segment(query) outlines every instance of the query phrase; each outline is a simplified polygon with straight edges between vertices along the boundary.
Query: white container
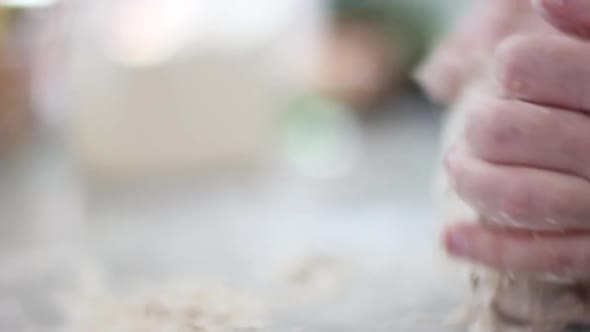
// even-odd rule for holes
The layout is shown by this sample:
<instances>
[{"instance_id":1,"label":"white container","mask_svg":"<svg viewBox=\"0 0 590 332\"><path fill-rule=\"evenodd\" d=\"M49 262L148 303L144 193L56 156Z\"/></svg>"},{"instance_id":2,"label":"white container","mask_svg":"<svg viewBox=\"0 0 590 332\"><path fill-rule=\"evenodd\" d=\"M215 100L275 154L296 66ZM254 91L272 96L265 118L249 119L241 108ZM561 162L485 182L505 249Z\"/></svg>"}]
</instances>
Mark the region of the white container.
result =
<instances>
[{"instance_id":1,"label":"white container","mask_svg":"<svg viewBox=\"0 0 590 332\"><path fill-rule=\"evenodd\" d=\"M219 1L195 0L185 1L121 0L77 3L82 12L81 19L76 29L68 71L68 96L71 111L70 138L77 158L88 172L110 176L165 175L178 172L189 172L212 166L242 165L243 161L255 161L265 156L275 142L276 118L286 93L294 92L305 83L314 63L324 26L324 4L315 0L223 0Z\"/></svg>"}]
</instances>

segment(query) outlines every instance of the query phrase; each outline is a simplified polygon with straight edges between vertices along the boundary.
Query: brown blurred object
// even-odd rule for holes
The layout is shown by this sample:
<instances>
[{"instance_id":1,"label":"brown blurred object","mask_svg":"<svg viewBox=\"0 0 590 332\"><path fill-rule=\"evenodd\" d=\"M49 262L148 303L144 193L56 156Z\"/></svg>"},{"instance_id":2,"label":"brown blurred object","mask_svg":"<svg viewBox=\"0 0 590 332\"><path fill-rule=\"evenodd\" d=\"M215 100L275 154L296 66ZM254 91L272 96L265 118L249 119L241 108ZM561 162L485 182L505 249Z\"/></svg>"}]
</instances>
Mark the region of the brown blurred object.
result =
<instances>
[{"instance_id":1,"label":"brown blurred object","mask_svg":"<svg viewBox=\"0 0 590 332\"><path fill-rule=\"evenodd\" d=\"M346 103L353 107L360 109L366 109L376 105L385 98L400 91L406 78L404 65L407 51L400 39L396 40L375 28L371 24L360 21L346 20L335 22L327 38L322 61L317 74L316 89L321 93Z\"/></svg>"},{"instance_id":2,"label":"brown blurred object","mask_svg":"<svg viewBox=\"0 0 590 332\"><path fill-rule=\"evenodd\" d=\"M0 23L1 27L0 34L0 156L13 151L24 144L31 136L33 125L32 106L31 99L30 58L19 30L21 12L15 9L0 8Z\"/></svg>"}]
</instances>

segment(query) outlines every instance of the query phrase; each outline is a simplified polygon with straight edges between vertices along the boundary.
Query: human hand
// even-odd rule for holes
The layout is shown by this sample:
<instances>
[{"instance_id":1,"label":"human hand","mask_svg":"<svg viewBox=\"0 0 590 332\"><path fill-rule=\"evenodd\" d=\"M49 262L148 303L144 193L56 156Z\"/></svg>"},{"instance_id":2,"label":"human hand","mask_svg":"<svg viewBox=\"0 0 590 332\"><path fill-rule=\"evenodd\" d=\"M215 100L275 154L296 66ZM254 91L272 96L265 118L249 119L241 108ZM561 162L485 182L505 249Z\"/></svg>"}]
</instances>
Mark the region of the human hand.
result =
<instances>
[{"instance_id":1,"label":"human hand","mask_svg":"<svg viewBox=\"0 0 590 332\"><path fill-rule=\"evenodd\" d=\"M494 88L485 88L476 95L462 100L462 108L468 110L464 135L447 155L446 166L455 189L461 198L483 216L479 222L454 225L447 229L444 236L446 248L451 254L501 270L529 274L549 274L561 277L577 278L590 276L590 61L590 43L566 36L563 32L586 38L590 35L590 3L585 0L535 0L535 11L563 33L537 34L514 36L502 41L491 57Z\"/></svg>"},{"instance_id":2,"label":"human hand","mask_svg":"<svg viewBox=\"0 0 590 332\"><path fill-rule=\"evenodd\" d=\"M517 32L556 33L541 17L534 12L529 0L483 0L473 7L456 28L444 38L428 59L417 71L416 78L433 100L447 104L453 103L459 96L465 86L478 77L482 67L490 58L497 44L506 37Z\"/></svg>"}]
</instances>

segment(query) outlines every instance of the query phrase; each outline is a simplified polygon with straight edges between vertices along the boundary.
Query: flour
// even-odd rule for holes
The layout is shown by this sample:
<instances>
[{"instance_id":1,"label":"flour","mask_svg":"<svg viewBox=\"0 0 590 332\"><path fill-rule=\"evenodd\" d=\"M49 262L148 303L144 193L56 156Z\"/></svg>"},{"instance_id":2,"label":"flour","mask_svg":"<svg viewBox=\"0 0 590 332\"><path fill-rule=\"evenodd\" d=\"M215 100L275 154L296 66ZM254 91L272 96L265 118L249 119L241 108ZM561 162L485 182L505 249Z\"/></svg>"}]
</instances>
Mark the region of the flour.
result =
<instances>
[{"instance_id":1,"label":"flour","mask_svg":"<svg viewBox=\"0 0 590 332\"><path fill-rule=\"evenodd\" d=\"M220 283L203 283L192 281L173 281L159 285L148 285L147 290L128 292L118 292L110 291L95 281L90 282L92 288L77 290L66 295L63 302L67 320L63 332L212 332L235 331L256 331L264 328L265 318L265 308L261 300L249 294Z\"/></svg>"},{"instance_id":2,"label":"flour","mask_svg":"<svg viewBox=\"0 0 590 332\"><path fill-rule=\"evenodd\" d=\"M310 255L297 262L286 271L286 280L290 287L296 288L299 292L304 292L308 295L312 294L328 296L336 294L344 289L351 274L351 268L344 260L328 256L318 255Z\"/></svg>"}]
</instances>

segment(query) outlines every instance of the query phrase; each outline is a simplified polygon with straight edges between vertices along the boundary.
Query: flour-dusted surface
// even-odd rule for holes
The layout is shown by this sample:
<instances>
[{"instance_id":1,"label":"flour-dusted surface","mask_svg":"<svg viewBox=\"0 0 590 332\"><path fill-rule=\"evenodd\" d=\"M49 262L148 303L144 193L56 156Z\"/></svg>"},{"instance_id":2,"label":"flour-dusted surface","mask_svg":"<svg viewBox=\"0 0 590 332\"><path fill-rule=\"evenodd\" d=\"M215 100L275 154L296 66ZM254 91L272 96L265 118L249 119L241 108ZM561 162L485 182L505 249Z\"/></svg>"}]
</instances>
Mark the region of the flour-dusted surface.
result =
<instances>
[{"instance_id":1,"label":"flour-dusted surface","mask_svg":"<svg viewBox=\"0 0 590 332\"><path fill-rule=\"evenodd\" d=\"M119 298L143 279L148 293L159 294L163 286L180 278L199 286L204 281L220 281L239 294L245 290L255 299L264 299L264 331L355 332L418 332L445 331L443 323L460 298L463 282L452 275L454 267L441 260L432 203L431 184L439 153L439 112L421 101L410 98L395 106L395 112L384 114L363 125L362 154L348 175L322 179L307 177L281 164L261 176L239 175L122 188L87 186L77 183L51 140L44 139L37 149L43 151L35 168L14 167L14 173L0 173L6 200L0 200L3 227L0 257L0 305L12 308L3 312L9 318L0 319L0 331L18 331L21 327L37 331L60 331L64 316L55 300L71 289L73 273L81 262L92 262L103 268L110 283L105 293ZM331 257L325 266L313 258Z\"/></svg>"},{"instance_id":2,"label":"flour-dusted surface","mask_svg":"<svg viewBox=\"0 0 590 332\"><path fill-rule=\"evenodd\" d=\"M256 331L265 328L265 311L263 301L243 291L232 288L220 282L200 282L186 280L182 281L170 281L161 285L144 285L138 289L115 292L106 287L72 290L68 293L61 294L63 309L66 314L64 332L136 332L159 332L163 331L186 332Z\"/></svg>"}]
</instances>

